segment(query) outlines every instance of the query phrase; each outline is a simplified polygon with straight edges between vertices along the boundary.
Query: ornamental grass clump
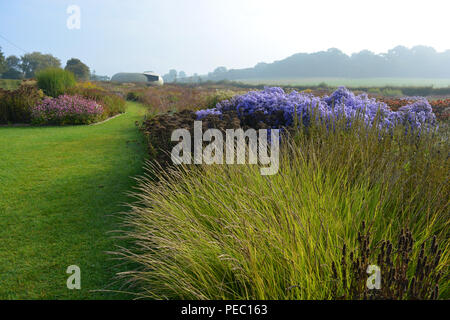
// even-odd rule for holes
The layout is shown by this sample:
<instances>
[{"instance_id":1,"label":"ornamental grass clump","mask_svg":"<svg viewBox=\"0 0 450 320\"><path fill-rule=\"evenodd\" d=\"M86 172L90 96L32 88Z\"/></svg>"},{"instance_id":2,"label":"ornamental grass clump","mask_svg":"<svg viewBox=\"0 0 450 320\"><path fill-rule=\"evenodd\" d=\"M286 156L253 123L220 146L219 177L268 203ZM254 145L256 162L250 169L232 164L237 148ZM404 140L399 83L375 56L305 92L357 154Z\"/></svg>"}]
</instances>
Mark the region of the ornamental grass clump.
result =
<instances>
[{"instance_id":1,"label":"ornamental grass clump","mask_svg":"<svg viewBox=\"0 0 450 320\"><path fill-rule=\"evenodd\" d=\"M36 77L38 87L43 90L46 95L53 97L57 97L66 93L68 89L73 88L76 84L75 76L72 72L58 68L47 68L37 73Z\"/></svg>"},{"instance_id":2,"label":"ornamental grass clump","mask_svg":"<svg viewBox=\"0 0 450 320\"><path fill-rule=\"evenodd\" d=\"M351 118L351 127L341 118L330 131L324 122L310 121L309 130L299 130L282 144L279 172L272 176L261 176L258 165L198 165L162 168L155 164L148 164L146 176L141 178L130 212L123 214L122 236L129 240L127 247L115 253L129 266L119 275L131 286L129 290L141 298L177 299L363 299L366 286L362 287L369 276L361 266L380 263L382 292L370 291L372 296L396 299L450 299L449 273L450 249L448 233L450 227L449 142L432 131L425 131L419 136L410 133L400 124L390 132L375 126L368 127L362 118ZM400 235L402 243L395 250L378 255L377 243L386 248L398 243ZM422 253L422 244L428 245L433 238L432 250ZM284 100L282 92L274 92L280 100ZM367 254L367 241L373 254ZM405 286L405 279L415 281ZM398 282L389 282L397 276ZM362 257L367 260L357 262Z\"/></svg>"},{"instance_id":3,"label":"ornamental grass clump","mask_svg":"<svg viewBox=\"0 0 450 320\"><path fill-rule=\"evenodd\" d=\"M95 102L76 95L75 96L63 95L56 98L46 98L39 104L33 107L32 112L32 122L35 124L71 125L88 124L98 121L101 117L103 113L103 107Z\"/></svg>"}]
</instances>

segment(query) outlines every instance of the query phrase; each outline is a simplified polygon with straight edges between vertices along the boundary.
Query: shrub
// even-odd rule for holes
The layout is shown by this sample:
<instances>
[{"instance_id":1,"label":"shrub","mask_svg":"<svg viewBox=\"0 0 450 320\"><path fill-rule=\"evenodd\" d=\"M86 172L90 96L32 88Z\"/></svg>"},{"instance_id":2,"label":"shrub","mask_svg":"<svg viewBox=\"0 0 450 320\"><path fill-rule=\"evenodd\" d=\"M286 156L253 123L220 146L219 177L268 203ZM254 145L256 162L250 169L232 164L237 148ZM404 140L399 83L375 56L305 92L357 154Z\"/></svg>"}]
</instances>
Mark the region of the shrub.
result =
<instances>
[{"instance_id":1,"label":"shrub","mask_svg":"<svg viewBox=\"0 0 450 320\"><path fill-rule=\"evenodd\" d=\"M47 98L40 104L33 107L32 114L32 122L35 124L44 124L65 125L72 124L76 125L81 124L89 124L98 121L103 113L103 108L93 100L89 100L79 96L62 95L57 98Z\"/></svg>"},{"instance_id":2,"label":"shrub","mask_svg":"<svg viewBox=\"0 0 450 320\"><path fill-rule=\"evenodd\" d=\"M381 89L379 88L370 88L366 91L370 94L377 95L381 95L382 93Z\"/></svg>"},{"instance_id":3,"label":"shrub","mask_svg":"<svg viewBox=\"0 0 450 320\"><path fill-rule=\"evenodd\" d=\"M76 88L83 89L95 89L104 90L104 89L96 85L96 84L89 81L85 81L83 82L79 82L76 84Z\"/></svg>"},{"instance_id":4,"label":"shrub","mask_svg":"<svg viewBox=\"0 0 450 320\"><path fill-rule=\"evenodd\" d=\"M104 108L105 114L108 118L109 117L122 113L126 112L126 103L124 99L114 94L110 94L103 96L101 100L99 102Z\"/></svg>"},{"instance_id":5,"label":"shrub","mask_svg":"<svg viewBox=\"0 0 450 320\"><path fill-rule=\"evenodd\" d=\"M184 110L174 113L170 112L150 117L142 123L141 131L145 134L148 144L148 150L152 159L156 159L161 165L166 165L171 162L170 151L178 142L171 142L171 136L172 132L177 129L186 129L190 131L192 138L194 135L193 128L193 124L197 116L195 112L191 110ZM209 116L203 119L202 122L203 130L205 131L209 128L217 128L223 132L227 129L236 129L241 127L240 121L235 112L228 112L220 117ZM191 147L195 144L191 141Z\"/></svg>"},{"instance_id":6,"label":"shrub","mask_svg":"<svg viewBox=\"0 0 450 320\"><path fill-rule=\"evenodd\" d=\"M218 90L212 94L208 94L206 98L206 108L214 108L219 102L230 99L236 95L236 92L231 90Z\"/></svg>"},{"instance_id":7,"label":"shrub","mask_svg":"<svg viewBox=\"0 0 450 320\"><path fill-rule=\"evenodd\" d=\"M395 89L387 88L382 91L382 94L387 97L399 97L403 96L403 92L399 89Z\"/></svg>"},{"instance_id":8,"label":"shrub","mask_svg":"<svg viewBox=\"0 0 450 320\"><path fill-rule=\"evenodd\" d=\"M74 75L69 71L64 70L59 68L48 68L37 73L37 84L39 88L43 90L46 95L53 97L57 97L60 95L65 94L67 90L75 86L76 82Z\"/></svg>"},{"instance_id":9,"label":"shrub","mask_svg":"<svg viewBox=\"0 0 450 320\"><path fill-rule=\"evenodd\" d=\"M35 88L36 87L23 85L13 91L5 91L0 89L0 123L31 123L31 115L32 107L41 102L44 95L42 91Z\"/></svg>"},{"instance_id":10,"label":"shrub","mask_svg":"<svg viewBox=\"0 0 450 320\"><path fill-rule=\"evenodd\" d=\"M129 92L128 92L126 96L126 100L131 101L138 101L140 95L139 92L135 91L131 91Z\"/></svg>"},{"instance_id":11,"label":"shrub","mask_svg":"<svg viewBox=\"0 0 450 320\"><path fill-rule=\"evenodd\" d=\"M7 105L4 101L4 97L6 93L6 91L0 88L0 123L7 123L8 121L8 114Z\"/></svg>"},{"instance_id":12,"label":"shrub","mask_svg":"<svg viewBox=\"0 0 450 320\"><path fill-rule=\"evenodd\" d=\"M79 95L87 99L95 100L99 104L103 107L104 112L103 114L103 118L107 118L126 111L126 103L124 99L117 95L97 86L93 84L89 85L85 84L81 84L67 91L70 94L75 95Z\"/></svg>"},{"instance_id":13,"label":"shrub","mask_svg":"<svg viewBox=\"0 0 450 320\"><path fill-rule=\"evenodd\" d=\"M399 97L403 96L403 92L399 89L389 88L380 88L376 87L374 88L370 88L366 91L371 94L378 95L386 97Z\"/></svg>"}]
</instances>

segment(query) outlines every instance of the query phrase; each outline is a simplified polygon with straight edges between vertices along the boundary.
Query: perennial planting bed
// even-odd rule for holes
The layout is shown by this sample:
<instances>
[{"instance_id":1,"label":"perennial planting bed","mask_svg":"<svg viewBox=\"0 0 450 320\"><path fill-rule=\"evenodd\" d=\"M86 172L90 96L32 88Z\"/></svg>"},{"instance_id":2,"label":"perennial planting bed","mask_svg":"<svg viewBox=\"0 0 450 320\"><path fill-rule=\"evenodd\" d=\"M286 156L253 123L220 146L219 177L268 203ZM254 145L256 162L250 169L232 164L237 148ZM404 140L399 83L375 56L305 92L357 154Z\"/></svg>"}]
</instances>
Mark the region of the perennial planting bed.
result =
<instances>
[{"instance_id":1,"label":"perennial planting bed","mask_svg":"<svg viewBox=\"0 0 450 320\"><path fill-rule=\"evenodd\" d=\"M428 100L420 97L408 100L403 100L402 106L391 108L386 102L372 98L365 94L356 95L344 87L340 87L330 95L316 96L309 92L285 91L278 87L267 87L261 91L253 91L221 101L214 108L202 109L197 111L185 110L178 112L161 114L144 121L142 129L149 141L150 153L161 162L171 161L169 155L175 143L171 141L171 132L176 129L188 129L193 135L193 124L195 120L202 120L203 131L209 128L216 128L224 132L227 129L247 128L260 129L281 129L292 128L295 122L306 127L310 126L312 121L320 121L330 129L336 121L346 121L349 128L355 119L359 119L368 127L375 125L381 129L390 131L394 130L396 126L401 125L410 130L428 130L436 126L437 119Z\"/></svg>"}]
</instances>

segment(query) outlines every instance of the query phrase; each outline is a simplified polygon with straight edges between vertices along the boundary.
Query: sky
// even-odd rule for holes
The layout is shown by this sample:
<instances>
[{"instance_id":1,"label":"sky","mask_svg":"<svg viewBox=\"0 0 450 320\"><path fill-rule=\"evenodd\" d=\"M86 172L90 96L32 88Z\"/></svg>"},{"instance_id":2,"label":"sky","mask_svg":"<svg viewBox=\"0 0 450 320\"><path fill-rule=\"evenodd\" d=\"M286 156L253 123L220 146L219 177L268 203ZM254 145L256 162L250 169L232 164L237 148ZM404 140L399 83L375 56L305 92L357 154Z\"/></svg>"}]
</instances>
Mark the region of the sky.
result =
<instances>
[{"instance_id":1,"label":"sky","mask_svg":"<svg viewBox=\"0 0 450 320\"><path fill-rule=\"evenodd\" d=\"M448 16L450 0L379 0L375 1L343 0L156 0L0 0L0 45L6 55L22 55L26 52L38 51L52 54L62 60L64 66L66 61L73 57L80 59L99 75L112 75L118 72L133 72L154 71L163 75L170 69L183 70L189 75L194 73L203 74L212 71L217 67L238 68L252 67L258 63L280 60L299 52L315 52L335 47L348 54L367 49L377 53L382 53L398 45L410 47L417 45L431 46L440 51L450 50L450 20ZM69 29L66 22L72 15L66 11L70 5L76 5L80 10L80 29Z\"/></svg>"}]
</instances>

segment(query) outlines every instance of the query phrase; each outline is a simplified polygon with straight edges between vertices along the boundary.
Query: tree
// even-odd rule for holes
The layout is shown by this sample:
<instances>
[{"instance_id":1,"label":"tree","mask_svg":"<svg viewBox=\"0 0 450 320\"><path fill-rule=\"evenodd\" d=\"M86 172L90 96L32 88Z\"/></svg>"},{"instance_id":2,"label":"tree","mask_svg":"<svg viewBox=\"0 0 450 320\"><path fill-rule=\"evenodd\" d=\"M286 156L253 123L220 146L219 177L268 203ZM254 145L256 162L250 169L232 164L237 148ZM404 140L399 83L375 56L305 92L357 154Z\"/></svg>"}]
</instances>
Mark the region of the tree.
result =
<instances>
[{"instance_id":1,"label":"tree","mask_svg":"<svg viewBox=\"0 0 450 320\"><path fill-rule=\"evenodd\" d=\"M20 69L20 58L14 55L13 55L6 57L6 63L8 68L19 69Z\"/></svg>"},{"instance_id":2,"label":"tree","mask_svg":"<svg viewBox=\"0 0 450 320\"><path fill-rule=\"evenodd\" d=\"M226 67L222 66L221 67L217 67L213 72L208 74L208 77L214 80L222 80L226 78L227 71L228 71Z\"/></svg>"},{"instance_id":3,"label":"tree","mask_svg":"<svg viewBox=\"0 0 450 320\"><path fill-rule=\"evenodd\" d=\"M69 60L68 60L66 65L65 70L70 71L74 74L77 80L81 80L85 81L89 80L90 76L90 71L89 67L78 59L74 58L73 58Z\"/></svg>"},{"instance_id":4,"label":"tree","mask_svg":"<svg viewBox=\"0 0 450 320\"><path fill-rule=\"evenodd\" d=\"M23 75L20 68L20 59L16 56L12 55L8 57L5 59L7 70L2 74L2 78L7 79L22 79Z\"/></svg>"},{"instance_id":5,"label":"tree","mask_svg":"<svg viewBox=\"0 0 450 320\"><path fill-rule=\"evenodd\" d=\"M217 75L220 74L226 73L227 72L227 68L223 66L219 67L217 67L214 71L213 73Z\"/></svg>"},{"instance_id":6,"label":"tree","mask_svg":"<svg viewBox=\"0 0 450 320\"><path fill-rule=\"evenodd\" d=\"M176 70L175 69L171 69L168 74L167 74L163 76L164 82L175 82L177 78L178 74Z\"/></svg>"},{"instance_id":7,"label":"tree","mask_svg":"<svg viewBox=\"0 0 450 320\"><path fill-rule=\"evenodd\" d=\"M417 46L410 48L398 46L385 53L377 54L367 50L355 53L350 56L335 48L313 53L298 53L284 59L270 63L258 63L254 68L234 69L228 70L224 67L220 67L208 73L206 79L217 81L225 79L230 80L248 79L293 78L318 78L335 77L339 78L382 77L438 78L450 78L450 50L443 52L438 52L431 47L423 46Z\"/></svg>"},{"instance_id":8,"label":"tree","mask_svg":"<svg viewBox=\"0 0 450 320\"><path fill-rule=\"evenodd\" d=\"M33 78L37 72L44 69L53 67L54 68L61 68L61 61L57 58L49 54L43 54L39 52L34 52L32 53L28 53L21 57L21 68L26 78Z\"/></svg>"},{"instance_id":9,"label":"tree","mask_svg":"<svg viewBox=\"0 0 450 320\"><path fill-rule=\"evenodd\" d=\"M174 69L173 69L169 71L169 76L172 80L172 82L175 82L177 78L178 74L177 76L177 71Z\"/></svg>"},{"instance_id":10,"label":"tree","mask_svg":"<svg viewBox=\"0 0 450 320\"><path fill-rule=\"evenodd\" d=\"M0 74L1 74L7 70L7 67L4 55L0 46Z\"/></svg>"},{"instance_id":11,"label":"tree","mask_svg":"<svg viewBox=\"0 0 450 320\"><path fill-rule=\"evenodd\" d=\"M199 73L194 73L193 78L193 82L199 82L200 78L198 74Z\"/></svg>"}]
</instances>

